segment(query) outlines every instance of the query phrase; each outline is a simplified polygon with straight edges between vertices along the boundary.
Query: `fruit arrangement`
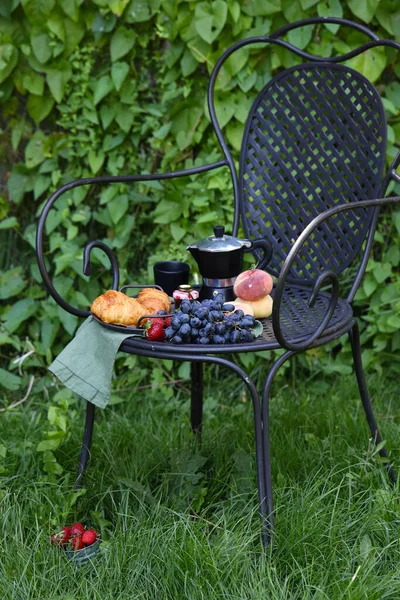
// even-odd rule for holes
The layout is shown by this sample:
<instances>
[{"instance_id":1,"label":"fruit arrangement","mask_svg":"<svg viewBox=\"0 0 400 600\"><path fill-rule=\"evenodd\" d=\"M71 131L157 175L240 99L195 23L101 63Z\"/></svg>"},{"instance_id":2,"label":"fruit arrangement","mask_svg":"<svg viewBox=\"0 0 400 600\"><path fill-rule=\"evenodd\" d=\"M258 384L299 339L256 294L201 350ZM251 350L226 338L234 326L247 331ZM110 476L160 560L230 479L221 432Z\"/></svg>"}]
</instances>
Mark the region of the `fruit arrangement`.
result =
<instances>
[{"instance_id":1,"label":"fruit arrangement","mask_svg":"<svg viewBox=\"0 0 400 600\"><path fill-rule=\"evenodd\" d=\"M188 343L205 345L212 344L222 344L251 342L262 333L262 325L254 319L253 315L247 314L230 303L224 303L224 298L222 294L217 294L214 299L206 299L202 301L193 301L185 300L181 302L179 310L173 316L163 315L163 311L159 311L158 317L149 319L151 323L146 332L147 338L152 341L166 341L176 344Z\"/></svg>"},{"instance_id":2,"label":"fruit arrangement","mask_svg":"<svg viewBox=\"0 0 400 600\"><path fill-rule=\"evenodd\" d=\"M61 531L51 535L51 543L59 546L66 550L80 550L93 544L98 540L98 535L95 529L85 529L83 525L79 522L78 522L69 527L62 527Z\"/></svg>"},{"instance_id":3,"label":"fruit arrangement","mask_svg":"<svg viewBox=\"0 0 400 600\"><path fill-rule=\"evenodd\" d=\"M272 277L264 271L257 269L249 269L238 276L234 285L234 292L237 297L233 303L235 307L251 314L256 318L268 318L272 312L273 301L270 295L273 285Z\"/></svg>"}]
</instances>

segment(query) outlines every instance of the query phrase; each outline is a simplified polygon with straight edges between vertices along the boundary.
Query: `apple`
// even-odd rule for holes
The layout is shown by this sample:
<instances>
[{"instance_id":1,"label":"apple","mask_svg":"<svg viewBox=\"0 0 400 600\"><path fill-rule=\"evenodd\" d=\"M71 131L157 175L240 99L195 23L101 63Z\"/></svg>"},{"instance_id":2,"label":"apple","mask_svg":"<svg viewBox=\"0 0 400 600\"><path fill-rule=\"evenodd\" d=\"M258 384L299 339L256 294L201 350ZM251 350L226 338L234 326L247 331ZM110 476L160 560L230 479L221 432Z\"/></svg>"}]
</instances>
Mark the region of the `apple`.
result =
<instances>
[{"instance_id":1,"label":"apple","mask_svg":"<svg viewBox=\"0 0 400 600\"><path fill-rule=\"evenodd\" d=\"M256 301L261 299L270 294L273 286L273 281L271 276L264 271L257 269L250 269L241 273L236 279L234 285L234 292L238 298L247 301Z\"/></svg>"}]
</instances>

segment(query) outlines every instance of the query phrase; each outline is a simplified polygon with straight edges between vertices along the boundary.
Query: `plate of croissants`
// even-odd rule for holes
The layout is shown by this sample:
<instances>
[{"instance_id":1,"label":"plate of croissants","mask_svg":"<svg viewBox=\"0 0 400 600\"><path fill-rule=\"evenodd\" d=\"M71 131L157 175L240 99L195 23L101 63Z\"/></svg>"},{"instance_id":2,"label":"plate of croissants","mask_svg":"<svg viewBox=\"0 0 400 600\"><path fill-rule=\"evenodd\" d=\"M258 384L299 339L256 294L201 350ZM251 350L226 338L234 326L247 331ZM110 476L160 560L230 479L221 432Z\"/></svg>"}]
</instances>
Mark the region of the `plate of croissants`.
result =
<instances>
[{"instance_id":1,"label":"plate of croissants","mask_svg":"<svg viewBox=\"0 0 400 600\"><path fill-rule=\"evenodd\" d=\"M137 297L130 297L121 291L109 290L96 298L90 306L90 310L97 321L104 325L120 331L126 331L126 329L130 329L140 335L144 335L144 330L139 329L137 324L144 325L145 321L142 317L154 315L159 311L165 311L169 314L171 311L171 302L169 296L160 289L153 287L142 287ZM123 286L121 290L127 287L141 287L139 286Z\"/></svg>"}]
</instances>

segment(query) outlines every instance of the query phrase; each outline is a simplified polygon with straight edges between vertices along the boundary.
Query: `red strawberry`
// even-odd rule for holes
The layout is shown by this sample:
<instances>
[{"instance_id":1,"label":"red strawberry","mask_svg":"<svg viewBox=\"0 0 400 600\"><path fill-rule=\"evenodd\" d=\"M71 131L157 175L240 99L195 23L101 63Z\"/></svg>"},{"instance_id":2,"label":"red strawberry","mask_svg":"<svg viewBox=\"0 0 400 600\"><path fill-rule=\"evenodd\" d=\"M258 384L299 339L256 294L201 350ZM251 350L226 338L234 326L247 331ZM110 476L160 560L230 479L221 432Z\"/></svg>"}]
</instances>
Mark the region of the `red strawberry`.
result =
<instances>
[{"instance_id":1,"label":"red strawberry","mask_svg":"<svg viewBox=\"0 0 400 600\"><path fill-rule=\"evenodd\" d=\"M73 524L70 529L70 536L80 536L84 533L84 529L83 525L79 522L78 522L74 524Z\"/></svg>"},{"instance_id":2,"label":"red strawberry","mask_svg":"<svg viewBox=\"0 0 400 600\"><path fill-rule=\"evenodd\" d=\"M154 341L161 342L165 340L165 333L163 324L163 320L159 319L162 321L162 324L156 323L152 323L148 329L146 331L147 340Z\"/></svg>"},{"instance_id":3,"label":"red strawberry","mask_svg":"<svg viewBox=\"0 0 400 600\"><path fill-rule=\"evenodd\" d=\"M56 533L51 536L51 542L58 545L63 546L67 544L70 539L71 535L69 527L62 527L62 531Z\"/></svg>"},{"instance_id":4,"label":"red strawberry","mask_svg":"<svg viewBox=\"0 0 400 600\"><path fill-rule=\"evenodd\" d=\"M82 536L82 541L84 545L84 546L88 546L94 543L97 539L97 534L96 530L92 529L88 529L90 530L85 531L83 535Z\"/></svg>"},{"instance_id":5,"label":"red strawberry","mask_svg":"<svg viewBox=\"0 0 400 600\"><path fill-rule=\"evenodd\" d=\"M152 325L158 324L159 325L164 326L164 319L163 319L159 317L153 318L155 317L149 317L149 321L150 321Z\"/></svg>"},{"instance_id":6,"label":"red strawberry","mask_svg":"<svg viewBox=\"0 0 400 600\"><path fill-rule=\"evenodd\" d=\"M169 327L171 324L171 317L166 317L164 320L165 327Z\"/></svg>"},{"instance_id":7,"label":"red strawberry","mask_svg":"<svg viewBox=\"0 0 400 600\"><path fill-rule=\"evenodd\" d=\"M71 545L73 550L81 550L84 546L84 544L81 536L74 536L71 541Z\"/></svg>"}]
</instances>

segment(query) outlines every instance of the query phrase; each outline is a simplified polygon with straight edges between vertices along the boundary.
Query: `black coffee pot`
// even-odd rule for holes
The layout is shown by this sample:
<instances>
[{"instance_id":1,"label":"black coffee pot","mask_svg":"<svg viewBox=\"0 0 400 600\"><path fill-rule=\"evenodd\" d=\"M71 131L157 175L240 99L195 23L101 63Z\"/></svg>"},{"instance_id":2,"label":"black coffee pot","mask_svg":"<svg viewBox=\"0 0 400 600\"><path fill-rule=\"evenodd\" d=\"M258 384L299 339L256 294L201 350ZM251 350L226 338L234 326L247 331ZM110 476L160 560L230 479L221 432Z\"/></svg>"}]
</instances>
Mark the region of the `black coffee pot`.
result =
<instances>
[{"instance_id":1,"label":"black coffee pot","mask_svg":"<svg viewBox=\"0 0 400 600\"><path fill-rule=\"evenodd\" d=\"M257 268L262 269L268 264L272 255L272 247L269 241L263 238L253 240L241 239L225 234L225 226L215 226L213 235L187 247L197 262L200 273L203 278L203 284L200 291L200 299L213 298L215 292L223 294L225 301L233 300L235 296L233 290L234 281L243 269L243 254L258 248L262 250L264 255Z\"/></svg>"}]
</instances>

